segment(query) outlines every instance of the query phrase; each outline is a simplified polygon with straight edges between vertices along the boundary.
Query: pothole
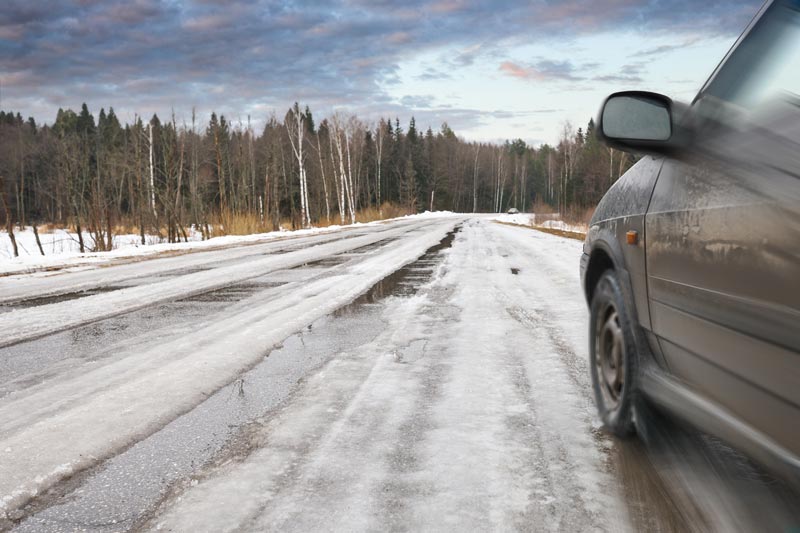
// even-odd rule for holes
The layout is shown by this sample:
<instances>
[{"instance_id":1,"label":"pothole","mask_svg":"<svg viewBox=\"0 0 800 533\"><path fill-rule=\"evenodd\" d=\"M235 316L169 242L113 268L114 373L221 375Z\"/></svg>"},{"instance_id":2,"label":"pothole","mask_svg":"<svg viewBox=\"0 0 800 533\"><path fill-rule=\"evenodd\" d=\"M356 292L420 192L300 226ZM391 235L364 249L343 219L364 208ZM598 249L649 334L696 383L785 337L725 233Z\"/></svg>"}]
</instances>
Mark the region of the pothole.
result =
<instances>
[{"instance_id":1,"label":"pothole","mask_svg":"<svg viewBox=\"0 0 800 533\"><path fill-rule=\"evenodd\" d=\"M293 267L293 269L300 269L310 267L327 267L336 266L350 260L351 258L339 255L336 255L322 259L308 262L297 266Z\"/></svg>"},{"instance_id":2,"label":"pothole","mask_svg":"<svg viewBox=\"0 0 800 533\"><path fill-rule=\"evenodd\" d=\"M258 292L283 285L286 282L243 282L193 296L179 300L179 302L215 302L232 303L240 301Z\"/></svg>"},{"instance_id":3,"label":"pothole","mask_svg":"<svg viewBox=\"0 0 800 533\"><path fill-rule=\"evenodd\" d=\"M334 315L345 314L360 306L375 303L381 299L391 296L410 296L416 294L424 283L430 279L441 261L441 251L451 247L456 235L462 229L460 224L452 230L437 244L428 249L420 258L405 266L379 281L354 301L334 312Z\"/></svg>"},{"instance_id":4,"label":"pothole","mask_svg":"<svg viewBox=\"0 0 800 533\"><path fill-rule=\"evenodd\" d=\"M23 309L35 307L78 299L97 294L115 291L125 287L108 285L110 286L97 287L81 291L76 291L49 296L44 296L32 298L0 304L0 313L4 312L8 312L19 309Z\"/></svg>"}]
</instances>

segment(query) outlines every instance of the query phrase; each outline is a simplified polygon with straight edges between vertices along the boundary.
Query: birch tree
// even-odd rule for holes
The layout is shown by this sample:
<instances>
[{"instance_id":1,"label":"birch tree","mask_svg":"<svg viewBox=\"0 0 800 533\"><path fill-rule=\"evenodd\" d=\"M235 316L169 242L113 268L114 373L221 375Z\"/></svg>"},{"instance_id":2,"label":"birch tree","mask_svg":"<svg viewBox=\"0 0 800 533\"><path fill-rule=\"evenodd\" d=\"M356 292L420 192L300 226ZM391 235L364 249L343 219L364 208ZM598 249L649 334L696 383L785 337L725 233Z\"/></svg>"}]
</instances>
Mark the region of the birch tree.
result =
<instances>
[{"instance_id":1,"label":"birch tree","mask_svg":"<svg viewBox=\"0 0 800 533\"><path fill-rule=\"evenodd\" d=\"M352 132L350 131L352 123L347 123L341 114L337 113L333 116L331 123L333 129L332 136L337 155L339 183L340 187L339 192L340 212L342 216L342 222L344 222L344 210L347 211L350 217L351 223L355 223L356 216L353 193L354 188L353 184L351 150L351 142Z\"/></svg>"},{"instance_id":2,"label":"birch tree","mask_svg":"<svg viewBox=\"0 0 800 533\"><path fill-rule=\"evenodd\" d=\"M301 207L301 223L303 227L308 227L312 224L309 210L308 193L305 161L304 142L306 130L306 123L305 116L300 110L297 101L287 114L284 122L291 143L292 149L298 164L299 172L300 197Z\"/></svg>"}]
</instances>

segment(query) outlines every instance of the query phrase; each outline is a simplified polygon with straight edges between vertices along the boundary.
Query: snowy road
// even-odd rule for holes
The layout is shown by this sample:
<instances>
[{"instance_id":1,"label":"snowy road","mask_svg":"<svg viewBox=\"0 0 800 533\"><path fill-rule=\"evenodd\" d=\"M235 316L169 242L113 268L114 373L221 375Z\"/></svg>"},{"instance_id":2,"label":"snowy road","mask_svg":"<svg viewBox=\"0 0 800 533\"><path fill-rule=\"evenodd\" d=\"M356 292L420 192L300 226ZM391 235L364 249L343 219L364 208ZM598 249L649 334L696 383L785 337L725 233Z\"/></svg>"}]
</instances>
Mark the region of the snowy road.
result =
<instances>
[{"instance_id":1,"label":"snowy road","mask_svg":"<svg viewBox=\"0 0 800 533\"><path fill-rule=\"evenodd\" d=\"M48 276L22 276L0 281L15 292L2 300L8 311L0 315L4 336L0 350L0 528L27 531L272 531L359 530L681 531L736 502L711 482L693 480L688 503L668 494L681 492L687 485L662 479L663 468L636 443L616 444L599 429L591 399L586 350L587 313L577 277L582 243L477 217L445 216L414 218L330 233Z\"/></svg>"}]
</instances>

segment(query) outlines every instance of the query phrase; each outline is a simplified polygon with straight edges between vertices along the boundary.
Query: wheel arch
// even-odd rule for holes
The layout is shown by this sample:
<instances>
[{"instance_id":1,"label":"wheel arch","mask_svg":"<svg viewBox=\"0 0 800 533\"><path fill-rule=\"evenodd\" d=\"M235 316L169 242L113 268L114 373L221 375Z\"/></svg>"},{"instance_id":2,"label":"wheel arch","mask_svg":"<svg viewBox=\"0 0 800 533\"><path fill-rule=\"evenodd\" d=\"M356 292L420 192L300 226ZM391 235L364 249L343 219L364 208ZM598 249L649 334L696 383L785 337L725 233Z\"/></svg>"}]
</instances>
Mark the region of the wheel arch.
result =
<instances>
[{"instance_id":1,"label":"wheel arch","mask_svg":"<svg viewBox=\"0 0 800 533\"><path fill-rule=\"evenodd\" d=\"M587 302L591 302L596 286L602 275L606 270L615 269L616 265L610 253L601 246L596 246L592 251L589 257L586 274L585 285L585 294Z\"/></svg>"},{"instance_id":2,"label":"wheel arch","mask_svg":"<svg viewBox=\"0 0 800 533\"><path fill-rule=\"evenodd\" d=\"M639 319L639 311L635 302L632 281L626 265L620 244L615 237L615 233L609 228L600 227L595 229L591 245L584 281L584 289L587 302L590 306L597 285L605 271L613 270L619 282L624 302L632 323L638 326L635 330L634 338L638 353L648 362L654 362L660 367L664 366L663 359L660 355L660 349L649 340Z\"/></svg>"}]
</instances>

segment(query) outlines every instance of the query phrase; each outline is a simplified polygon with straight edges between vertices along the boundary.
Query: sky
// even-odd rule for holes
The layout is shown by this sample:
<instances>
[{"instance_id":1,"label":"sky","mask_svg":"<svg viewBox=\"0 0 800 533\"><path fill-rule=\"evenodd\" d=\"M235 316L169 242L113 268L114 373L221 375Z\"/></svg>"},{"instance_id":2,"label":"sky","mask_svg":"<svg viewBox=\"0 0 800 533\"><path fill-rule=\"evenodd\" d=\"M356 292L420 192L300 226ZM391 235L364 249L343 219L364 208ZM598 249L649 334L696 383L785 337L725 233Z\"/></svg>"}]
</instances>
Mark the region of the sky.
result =
<instances>
[{"instance_id":1,"label":"sky","mask_svg":"<svg viewBox=\"0 0 800 533\"><path fill-rule=\"evenodd\" d=\"M652 90L688 102L760 7L760 0L699 1L617 0L514 1L420 0L241 1L193 0L4 0L0 15L0 107L51 124L59 107L78 110L84 101L93 113L111 106L122 120L131 121L135 115L169 117L173 110L179 122L190 121L193 107L202 121L214 110L235 123L261 125L274 112L280 119L294 101L309 106L316 118L335 112L355 113L364 121L398 117L405 128L413 115L418 129L439 129L444 121L462 138L489 142L519 137L533 145L556 142L566 123L583 128L609 92L630 89Z\"/></svg>"}]
</instances>

